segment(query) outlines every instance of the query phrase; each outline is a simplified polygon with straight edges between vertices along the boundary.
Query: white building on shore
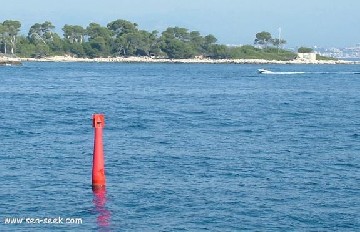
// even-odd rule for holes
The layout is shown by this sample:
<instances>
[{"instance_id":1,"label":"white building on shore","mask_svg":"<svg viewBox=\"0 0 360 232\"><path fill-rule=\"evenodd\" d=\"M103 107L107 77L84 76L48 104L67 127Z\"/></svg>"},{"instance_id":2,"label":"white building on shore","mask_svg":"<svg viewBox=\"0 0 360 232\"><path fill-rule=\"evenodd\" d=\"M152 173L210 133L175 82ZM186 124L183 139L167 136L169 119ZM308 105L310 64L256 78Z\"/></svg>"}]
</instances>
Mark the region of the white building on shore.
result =
<instances>
[{"instance_id":1,"label":"white building on shore","mask_svg":"<svg viewBox=\"0 0 360 232\"><path fill-rule=\"evenodd\" d=\"M310 53L298 53L297 59L299 60L306 61L316 61L316 53L314 52Z\"/></svg>"}]
</instances>

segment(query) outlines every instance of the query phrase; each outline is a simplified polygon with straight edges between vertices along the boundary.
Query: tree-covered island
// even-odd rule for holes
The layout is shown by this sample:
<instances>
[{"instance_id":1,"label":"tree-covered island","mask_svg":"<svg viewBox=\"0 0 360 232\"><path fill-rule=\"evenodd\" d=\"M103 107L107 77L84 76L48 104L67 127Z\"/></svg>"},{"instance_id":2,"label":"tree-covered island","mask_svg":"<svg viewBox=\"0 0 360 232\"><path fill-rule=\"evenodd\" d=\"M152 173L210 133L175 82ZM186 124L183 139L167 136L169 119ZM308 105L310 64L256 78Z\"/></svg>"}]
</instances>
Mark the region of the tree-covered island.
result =
<instances>
[{"instance_id":1,"label":"tree-covered island","mask_svg":"<svg viewBox=\"0 0 360 232\"><path fill-rule=\"evenodd\" d=\"M63 35L61 36L55 32L55 26L48 21L33 24L28 31L27 35L20 35L21 26L21 22L14 20L6 20L0 24L0 52L6 55L29 58L40 58L52 56L68 56L82 58L115 57L127 57L131 56L164 58L175 59L185 59L197 57L202 57L216 59L254 59L277 60L292 60L296 57L296 53L281 48L287 42L282 39L274 39L269 32L263 31L255 34L254 45L234 46L228 46L217 43L217 38L213 35L201 35L199 31L190 31L189 29L178 27L168 27L164 32L152 31L148 31L139 29L137 24L126 20L118 19L107 24L106 27L96 23L91 23L85 28L78 25L69 25L67 24L62 27Z\"/></svg>"}]
</instances>

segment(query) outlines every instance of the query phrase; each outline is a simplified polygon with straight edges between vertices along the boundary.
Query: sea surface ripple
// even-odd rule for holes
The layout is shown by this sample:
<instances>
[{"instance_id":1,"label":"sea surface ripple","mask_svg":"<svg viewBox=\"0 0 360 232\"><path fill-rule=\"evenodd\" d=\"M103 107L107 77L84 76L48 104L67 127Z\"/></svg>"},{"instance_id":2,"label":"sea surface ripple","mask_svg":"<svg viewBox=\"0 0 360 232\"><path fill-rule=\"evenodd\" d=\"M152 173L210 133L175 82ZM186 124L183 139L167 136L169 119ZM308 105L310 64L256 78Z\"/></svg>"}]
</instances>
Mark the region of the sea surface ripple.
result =
<instances>
[{"instance_id":1,"label":"sea surface ripple","mask_svg":"<svg viewBox=\"0 0 360 232\"><path fill-rule=\"evenodd\" d=\"M41 63L24 63L23 67L0 67L0 97L1 101L0 128L1 153L0 160L2 188L0 192L0 231L261 231L360 231L360 75L355 75L360 69L357 65L268 65L268 69L281 72L306 72L299 75L257 75L258 65L210 64ZM106 193L100 196L91 191L91 174L93 143L93 131L91 117L93 113L105 113L104 144L107 180ZM82 224L65 224L27 223L5 224L5 218L48 218L82 218Z\"/></svg>"}]
</instances>

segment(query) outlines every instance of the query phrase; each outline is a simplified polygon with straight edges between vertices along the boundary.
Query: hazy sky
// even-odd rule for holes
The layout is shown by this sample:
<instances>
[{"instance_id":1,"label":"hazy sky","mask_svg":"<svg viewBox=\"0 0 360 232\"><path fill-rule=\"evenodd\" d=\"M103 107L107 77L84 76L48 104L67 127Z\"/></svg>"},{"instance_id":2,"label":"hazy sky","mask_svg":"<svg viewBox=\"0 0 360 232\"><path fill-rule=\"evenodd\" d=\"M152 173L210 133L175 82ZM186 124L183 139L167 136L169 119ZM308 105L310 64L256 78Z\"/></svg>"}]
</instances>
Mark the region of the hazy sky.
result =
<instances>
[{"instance_id":1,"label":"hazy sky","mask_svg":"<svg viewBox=\"0 0 360 232\"><path fill-rule=\"evenodd\" d=\"M104 26L109 22L119 19L125 19L138 24L140 29L162 31L171 26L177 26L199 31L202 35L213 34L221 44L252 44L256 33L264 30L270 32L274 37L278 37L278 29L281 28L281 37L288 41L286 47L306 46L335 47L350 47L360 43L360 0L354 0L96 0L0 0L0 22L9 19L22 21L22 33L26 34L31 25L38 22L51 21L56 27L56 31L62 35L61 27L66 24L87 26L90 22L97 22Z\"/></svg>"}]
</instances>

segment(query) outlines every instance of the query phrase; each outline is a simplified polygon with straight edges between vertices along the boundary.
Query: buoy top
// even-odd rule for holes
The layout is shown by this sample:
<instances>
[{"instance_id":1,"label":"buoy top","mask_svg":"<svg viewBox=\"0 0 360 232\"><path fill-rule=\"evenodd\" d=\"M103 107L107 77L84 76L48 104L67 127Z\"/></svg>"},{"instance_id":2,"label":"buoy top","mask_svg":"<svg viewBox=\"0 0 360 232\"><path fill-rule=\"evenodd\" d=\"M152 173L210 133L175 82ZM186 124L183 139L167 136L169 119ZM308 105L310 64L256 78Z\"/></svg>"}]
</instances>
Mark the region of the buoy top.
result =
<instances>
[{"instance_id":1,"label":"buoy top","mask_svg":"<svg viewBox=\"0 0 360 232\"><path fill-rule=\"evenodd\" d=\"M104 128L105 125L104 114L93 114L93 127L96 128Z\"/></svg>"}]
</instances>

